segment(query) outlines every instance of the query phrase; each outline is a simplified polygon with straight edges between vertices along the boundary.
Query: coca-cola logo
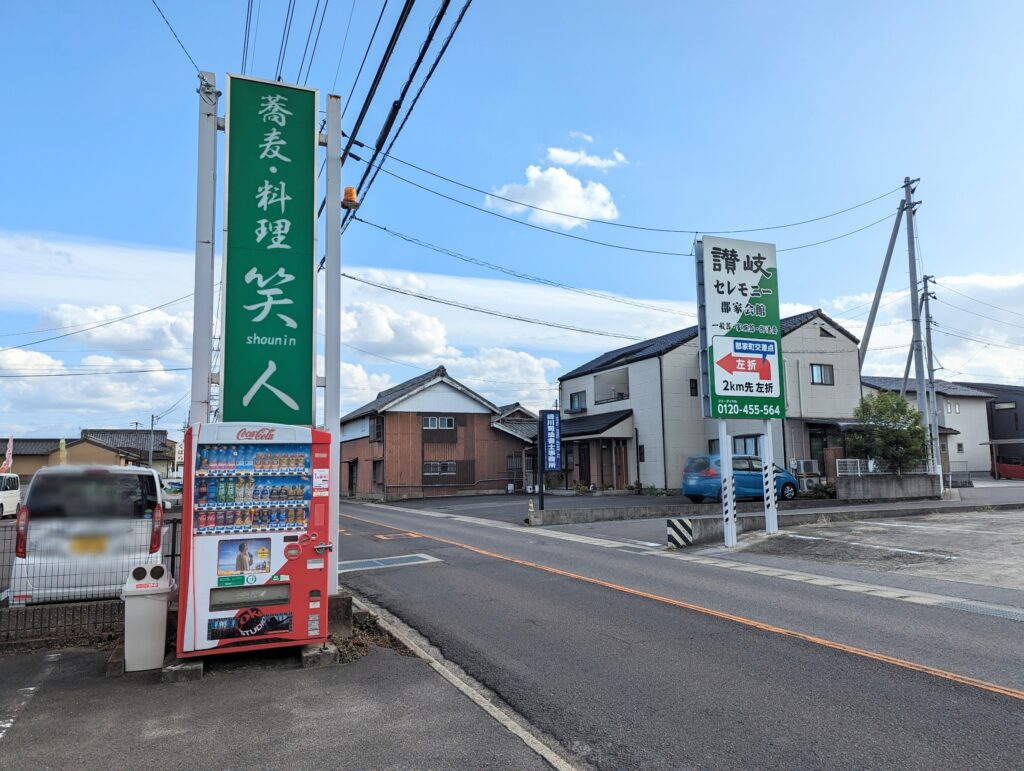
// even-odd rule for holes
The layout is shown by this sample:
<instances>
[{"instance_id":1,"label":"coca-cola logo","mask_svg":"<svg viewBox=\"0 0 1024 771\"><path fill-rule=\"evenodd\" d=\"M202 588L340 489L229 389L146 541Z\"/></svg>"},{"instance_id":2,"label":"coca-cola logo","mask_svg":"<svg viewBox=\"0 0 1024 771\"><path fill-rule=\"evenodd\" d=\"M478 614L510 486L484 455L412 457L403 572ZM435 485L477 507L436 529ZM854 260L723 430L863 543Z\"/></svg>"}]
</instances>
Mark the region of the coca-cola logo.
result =
<instances>
[{"instance_id":1,"label":"coca-cola logo","mask_svg":"<svg viewBox=\"0 0 1024 771\"><path fill-rule=\"evenodd\" d=\"M242 428L237 432L236 437L239 440L266 441L270 441L274 439L276 429L270 428L263 428L256 430Z\"/></svg>"}]
</instances>

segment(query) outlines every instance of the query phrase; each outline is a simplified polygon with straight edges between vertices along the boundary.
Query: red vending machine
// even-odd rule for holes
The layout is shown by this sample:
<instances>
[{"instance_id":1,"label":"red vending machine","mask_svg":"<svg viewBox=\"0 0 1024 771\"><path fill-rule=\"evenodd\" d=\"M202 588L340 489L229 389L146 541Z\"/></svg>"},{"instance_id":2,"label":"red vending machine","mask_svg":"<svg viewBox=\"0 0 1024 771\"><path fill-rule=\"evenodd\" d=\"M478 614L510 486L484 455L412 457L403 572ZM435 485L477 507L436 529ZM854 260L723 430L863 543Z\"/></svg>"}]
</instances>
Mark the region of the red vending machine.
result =
<instances>
[{"instance_id":1,"label":"red vending machine","mask_svg":"<svg viewBox=\"0 0 1024 771\"><path fill-rule=\"evenodd\" d=\"M192 425L185 434L186 468L184 475L177 655L185 657L230 651L319 643L327 639L328 552L334 547L327 520L330 489L329 459L330 433L304 427L278 424L217 423Z\"/></svg>"}]
</instances>

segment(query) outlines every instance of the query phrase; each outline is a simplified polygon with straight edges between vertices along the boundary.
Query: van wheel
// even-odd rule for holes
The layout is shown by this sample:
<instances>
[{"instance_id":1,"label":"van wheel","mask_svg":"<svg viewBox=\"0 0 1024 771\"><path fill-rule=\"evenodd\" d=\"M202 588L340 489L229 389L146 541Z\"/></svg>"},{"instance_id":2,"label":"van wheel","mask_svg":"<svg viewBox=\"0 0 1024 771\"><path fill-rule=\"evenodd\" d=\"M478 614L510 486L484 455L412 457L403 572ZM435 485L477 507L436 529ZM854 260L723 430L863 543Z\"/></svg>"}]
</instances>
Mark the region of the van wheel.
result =
<instances>
[{"instance_id":1,"label":"van wheel","mask_svg":"<svg viewBox=\"0 0 1024 771\"><path fill-rule=\"evenodd\" d=\"M797 490L794 484L786 482L781 489L781 497L786 501L793 500L796 496Z\"/></svg>"}]
</instances>

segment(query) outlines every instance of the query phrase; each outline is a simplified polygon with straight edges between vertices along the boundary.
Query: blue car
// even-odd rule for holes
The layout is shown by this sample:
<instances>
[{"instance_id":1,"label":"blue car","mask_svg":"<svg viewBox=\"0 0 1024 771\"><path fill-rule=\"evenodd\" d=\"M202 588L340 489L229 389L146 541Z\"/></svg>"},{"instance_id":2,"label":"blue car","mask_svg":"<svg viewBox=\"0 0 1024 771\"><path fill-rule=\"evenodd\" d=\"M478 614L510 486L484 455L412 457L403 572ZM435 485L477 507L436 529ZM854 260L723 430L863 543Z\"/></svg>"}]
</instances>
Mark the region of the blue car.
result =
<instances>
[{"instance_id":1,"label":"blue car","mask_svg":"<svg viewBox=\"0 0 1024 771\"><path fill-rule=\"evenodd\" d=\"M683 494L696 504L706 499L721 500L721 463L719 454L693 456L687 460L683 475ZM762 498L764 492L761 460L758 456L736 455L732 458L737 498ZM796 497L798 490L797 480L792 474L775 464L775 474L777 494L781 500L791 500Z\"/></svg>"}]
</instances>

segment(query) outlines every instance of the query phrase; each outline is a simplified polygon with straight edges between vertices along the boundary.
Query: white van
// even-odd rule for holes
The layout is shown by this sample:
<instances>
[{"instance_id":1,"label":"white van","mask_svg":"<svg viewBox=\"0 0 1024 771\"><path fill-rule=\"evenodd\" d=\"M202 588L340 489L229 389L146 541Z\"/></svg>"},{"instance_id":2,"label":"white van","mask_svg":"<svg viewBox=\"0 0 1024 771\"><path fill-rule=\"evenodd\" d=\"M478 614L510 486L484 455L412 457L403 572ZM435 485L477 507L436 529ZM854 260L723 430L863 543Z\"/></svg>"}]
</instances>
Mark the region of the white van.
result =
<instances>
[{"instance_id":1,"label":"white van","mask_svg":"<svg viewBox=\"0 0 1024 771\"><path fill-rule=\"evenodd\" d=\"M20 480L18 474L8 473L0 474L0 518L16 516L20 503L21 497Z\"/></svg>"}]
</instances>

